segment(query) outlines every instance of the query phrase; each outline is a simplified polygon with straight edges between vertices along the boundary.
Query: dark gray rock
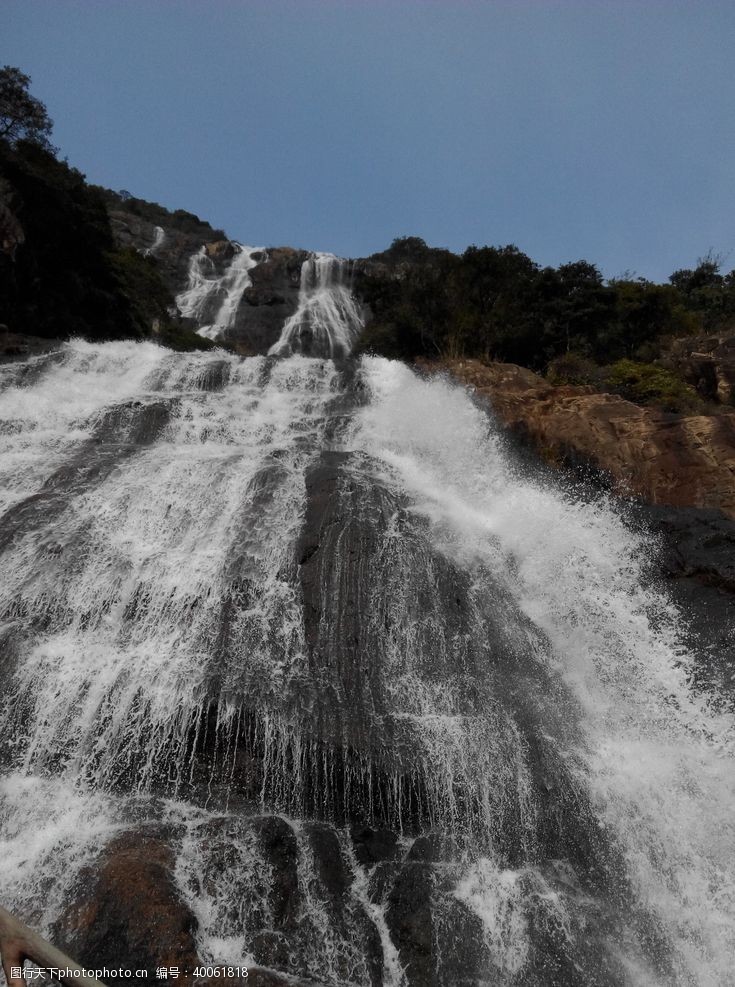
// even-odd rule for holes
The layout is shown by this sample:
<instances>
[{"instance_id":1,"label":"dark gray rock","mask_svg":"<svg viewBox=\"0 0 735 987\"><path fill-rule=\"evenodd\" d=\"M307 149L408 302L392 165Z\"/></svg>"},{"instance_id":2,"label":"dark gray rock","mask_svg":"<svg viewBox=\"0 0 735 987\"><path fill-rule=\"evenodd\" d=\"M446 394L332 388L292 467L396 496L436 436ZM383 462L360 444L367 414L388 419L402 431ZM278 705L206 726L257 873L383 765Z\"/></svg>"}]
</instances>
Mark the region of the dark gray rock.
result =
<instances>
[{"instance_id":1,"label":"dark gray rock","mask_svg":"<svg viewBox=\"0 0 735 987\"><path fill-rule=\"evenodd\" d=\"M233 327L225 335L224 339L247 353L259 354L264 353L279 339L284 323L297 310L302 264L309 256L308 252L287 247L267 248L264 261L250 271L251 286L245 290Z\"/></svg>"},{"instance_id":2,"label":"dark gray rock","mask_svg":"<svg viewBox=\"0 0 735 987\"><path fill-rule=\"evenodd\" d=\"M684 643L688 645L695 662L692 670L695 687L711 688L728 696L735 696L735 522L718 511L692 508L675 508L640 505L636 513L636 522L657 535L659 551L652 563L652 574L680 608L683 617Z\"/></svg>"}]
</instances>

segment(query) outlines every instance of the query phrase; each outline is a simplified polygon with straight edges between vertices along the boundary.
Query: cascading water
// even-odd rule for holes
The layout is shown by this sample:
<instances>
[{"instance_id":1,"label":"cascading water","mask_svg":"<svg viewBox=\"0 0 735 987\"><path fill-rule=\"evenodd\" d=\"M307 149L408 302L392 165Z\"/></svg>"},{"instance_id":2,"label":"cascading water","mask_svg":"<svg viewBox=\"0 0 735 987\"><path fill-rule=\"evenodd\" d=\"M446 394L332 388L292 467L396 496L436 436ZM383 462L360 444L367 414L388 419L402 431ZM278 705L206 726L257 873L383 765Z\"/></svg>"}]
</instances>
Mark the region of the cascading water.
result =
<instances>
[{"instance_id":1,"label":"cascading water","mask_svg":"<svg viewBox=\"0 0 735 987\"><path fill-rule=\"evenodd\" d=\"M163 228L157 225L154 230L154 240L150 247L146 248L143 252L144 256L155 256L158 251L162 246L165 240L165 232Z\"/></svg>"},{"instance_id":2,"label":"cascading water","mask_svg":"<svg viewBox=\"0 0 735 987\"><path fill-rule=\"evenodd\" d=\"M299 298L296 312L285 322L280 338L270 349L270 354L283 356L296 353L334 358L347 356L364 324L364 319L359 306L350 289L349 278L349 262L330 253L314 253L302 264Z\"/></svg>"},{"instance_id":3,"label":"cascading water","mask_svg":"<svg viewBox=\"0 0 735 987\"><path fill-rule=\"evenodd\" d=\"M56 353L0 368L1 509L0 828L3 903L50 935L73 926L73 904L90 895L90 881L125 839L165 841L173 856L172 885L194 923L197 953L204 963L258 964L310 983L397 987L440 985L724 985L734 983L735 917L733 718L722 699L693 690L680 635L682 616L645 578L646 538L632 532L604 500L587 501L523 477L485 413L462 390L379 358L340 365L307 357L242 359L220 351L176 355L149 343L70 343ZM85 930L70 940L86 962L127 959L85 955Z\"/></svg>"},{"instance_id":4,"label":"cascading water","mask_svg":"<svg viewBox=\"0 0 735 987\"><path fill-rule=\"evenodd\" d=\"M194 319L198 324L197 332L205 338L216 339L233 326L244 291L252 284L249 272L264 259L264 251L233 242L234 254L224 273L218 273L217 266L204 245L190 257L187 288L177 296L176 301L179 310L184 317Z\"/></svg>"}]
</instances>

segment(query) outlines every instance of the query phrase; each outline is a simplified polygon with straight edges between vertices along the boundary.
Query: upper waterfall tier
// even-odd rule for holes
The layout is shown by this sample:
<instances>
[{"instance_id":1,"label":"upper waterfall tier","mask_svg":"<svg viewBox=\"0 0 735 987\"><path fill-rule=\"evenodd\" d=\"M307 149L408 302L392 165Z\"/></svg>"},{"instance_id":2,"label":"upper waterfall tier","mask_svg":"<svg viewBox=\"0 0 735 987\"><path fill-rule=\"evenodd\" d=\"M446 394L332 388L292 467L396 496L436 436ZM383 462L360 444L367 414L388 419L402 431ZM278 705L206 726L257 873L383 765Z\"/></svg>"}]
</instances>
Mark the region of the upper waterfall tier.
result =
<instances>
[{"instance_id":1,"label":"upper waterfall tier","mask_svg":"<svg viewBox=\"0 0 735 987\"><path fill-rule=\"evenodd\" d=\"M143 249L144 256L155 256L166 240L165 230L160 226L155 226L154 231L154 239L150 246Z\"/></svg>"},{"instance_id":2,"label":"upper waterfall tier","mask_svg":"<svg viewBox=\"0 0 735 987\"><path fill-rule=\"evenodd\" d=\"M314 253L302 264L299 296L297 310L285 323L279 340L269 350L269 354L282 356L297 353L311 356L337 358L348 355L364 323L364 316L350 288L350 262L329 253Z\"/></svg>"},{"instance_id":3,"label":"upper waterfall tier","mask_svg":"<svg viewBox=\"0 0 735 987\"><path fill-rule=\"evenodd\" d=\"M213 258L205 245L190 258L187 288L175 299L182 316L197 321L199 334L207 338L214 339L226 332L233 326L244 291L252 284L249 272L265 257L262 250L233 243L233 257L223 272L219 273Z\"/></svg>"}]
</instances>

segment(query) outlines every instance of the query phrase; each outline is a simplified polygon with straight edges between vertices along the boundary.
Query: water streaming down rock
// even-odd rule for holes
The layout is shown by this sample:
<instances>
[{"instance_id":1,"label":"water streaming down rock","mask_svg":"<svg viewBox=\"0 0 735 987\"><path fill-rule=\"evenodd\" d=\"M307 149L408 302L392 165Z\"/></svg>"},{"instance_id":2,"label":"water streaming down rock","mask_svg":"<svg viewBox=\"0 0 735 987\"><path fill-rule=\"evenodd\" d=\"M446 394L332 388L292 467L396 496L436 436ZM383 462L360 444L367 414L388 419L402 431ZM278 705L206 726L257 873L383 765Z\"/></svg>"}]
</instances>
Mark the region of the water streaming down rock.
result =
<instances>
[{"instance_id":1,"label":"water streaming down rock","mask_svg":"<svg viewBox=\"0 0 735 987\"><path fill-rule=\"evenodd\" d=\"M205 338L216 339L233 326L243 294L251 284L249 273L264 258L264 251L232 242L233 255L228 266L221 272L205 245L190 257L187 288L176 299L179 310L184 317L193 319L198 325L197 332Z\"/></svg>"},{"instance_id":2,"label":"water streaming down rock","mask_svg":"<svg viewBox=\"0 0 735 987\"><path fill-rule=\"evenodd\" d=\"M166 238L164 229L157 225L154 230L154 240L150 247L146 248L143 252L145 256L155 256L157 252L163 245Z\"/></svg>"},{"instance_id":3,"label":"water streaming down rock","mask_svg":"<svg viewBox=\"0 0 735 987\"><path fill-rule=\"evenodd\" d=\"M364 324L363 315L350 287L350 262L329 253L314 253L302 264L298 309L284 324L280 339L270 348L270 354L283 356L298 353L306 355L336 358L347 356Z\"/></svg>"},{"instance_id":4,"label":"water streaming down rock","mask_svg":"<svg viewBox=\"0 0 735 987\"><path fill-rule=\"evenodd\" d=\"M405 987L443 985L731 984L734 929L732 715L716 697L693 692L679 635L681 616L645 579L646 539L631 532L605 501L583 501L522 476L486 416L463 391L381 359L341 364L306 357L241 359L222 352L173 354L148 343L73 343L50 355L0 369L0 435L5 498L0 525L3 576L0 598L2 754L0 833L4 901L89 962L177 962L254 963L310 983ZM175 938L147 954L140 944L159 914L175 915Z\"/></svg>"}]
</instances>

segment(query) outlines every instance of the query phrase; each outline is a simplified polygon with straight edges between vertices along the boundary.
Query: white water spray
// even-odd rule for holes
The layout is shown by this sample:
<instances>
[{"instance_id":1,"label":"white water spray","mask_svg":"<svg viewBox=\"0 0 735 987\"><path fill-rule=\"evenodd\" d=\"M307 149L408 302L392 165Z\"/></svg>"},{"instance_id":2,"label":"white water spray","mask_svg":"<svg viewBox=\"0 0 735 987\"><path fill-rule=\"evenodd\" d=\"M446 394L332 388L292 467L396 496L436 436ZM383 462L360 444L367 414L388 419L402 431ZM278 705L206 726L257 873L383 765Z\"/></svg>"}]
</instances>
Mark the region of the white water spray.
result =
<instances>
[{"instance_id":1,"label":"white water spray","mask_svg":"<svg viewBox=\"0 0 735 987\"><path fill-rule=\"evenodd\" d=\"M430 521L438 546L467 567L504 567L509 588L529 617L548 635L553 646L552 663L581 703L586 744L581 751L580 782L591 789L601 823L624 850L637 893L662 923L673 943L677 982L716 986L733 983L731 956L735 955L735 718L718 697L693 693L689 684L689 659L681 647L678 626L681 616L663 596L645 586L645 541L631 532L605 503L585 503L524 480L507 460L485 415L472 404L464 390L440 380L422 381L401 364L372 359L365 364L373 399L360 415L353 442L387 464L384 478L410 493L415 511ZM492 885L486 905L479 905L486 877L466 877L458 892L487 918L497 915L498 928L487 936L503 938L513 917L499 892L514 887L509 876Z\"/></svg>"}]
</instances>

